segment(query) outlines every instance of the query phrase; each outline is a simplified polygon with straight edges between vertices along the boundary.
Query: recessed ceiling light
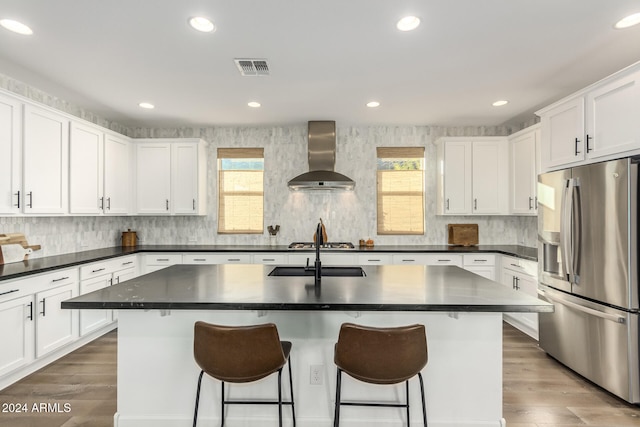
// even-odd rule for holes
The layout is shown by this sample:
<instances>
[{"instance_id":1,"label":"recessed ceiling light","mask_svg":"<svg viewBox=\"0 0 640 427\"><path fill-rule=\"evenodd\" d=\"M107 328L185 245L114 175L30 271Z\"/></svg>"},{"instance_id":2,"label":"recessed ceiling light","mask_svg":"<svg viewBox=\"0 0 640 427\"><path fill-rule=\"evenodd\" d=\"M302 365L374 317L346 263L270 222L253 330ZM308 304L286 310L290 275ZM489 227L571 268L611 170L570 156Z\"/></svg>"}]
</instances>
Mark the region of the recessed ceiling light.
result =
<instances>
[{"instance_id":1,"label":"recessed ceiling light","mask_svg":"<svg viewBox=\"0 0 640 427\"><path fill-rule=\"evenodd\" d=\"M406 16L398 21L396 27L401 31L410 31L416 29L420 24L420 20L418 17L412 16Z\"/></svg>"},{"instance_id":2,"label":"recessed ceiling light","mask_svg":"<svg viewBox=\"0 0 640 427\"><path fill-rule=\"evenodd\" d=\"M138 104L141 108L148 109L153 109L156 107L152 104L147 102L142 102Z\"/></svg>"},{"instance_id":3,"label":"recessed ceiling light","mask_svg":"<svg viewBox=\"0 0 640 427\"><path fill-rule=\"evenodd\" d=\"M260 103L255 101L252 101L247 104L249 107L256 108L260 107L261 105Z\"/></svg>"},{"instance_id":4,"label":"recessed ceiling light","mask_svg":"<svg viewBox=\"0 0 640 427\"><path fill-rule=\"evenodd\" d=\"M26 25L20 22L14 20L8 19L1 19L0 23L4 28L13 32L24 35L32 35L33 31Z\"/></svg>"},{"instance_id":5,"label":"recessed ceiling light","mask_svg":"<svg viewBox=\"0 0 640 427\"><path fill-rule=\"evenodd\" d=\"M380 106L380 102L376 101L371 101L367 103L366 106L370 108L374 108Z\"/></svg>"},{"instance_id":6,"label":"recessed ceiling light","mask_svg":"<svg viewBox=\"0 0 640 427\"><path fill-rule=\"evenodd\" d=\"M198 31L203 32L214 32L215 28L214 24L207 18L203 17L193 17L189 19L189 23L192 27Z\"/></svg>"},{"instance_id":7,"label":"recessed ceiling light","mask_svg":"<svg viewBox=\"0 0 640 427\"><path fill-rule=\"evenodd\" d=\"M496 107L503 106L509 103L508 102L507 100L497 100L499 101L495 101L492 105Z\"/></svg>"},{"instance_id":8,"label":"recessed ceiling light","mask_svg":"<svg viewBox=\"0 0 640 427\"><path fill-rule=\"evenodd\" d=\"M614 28L618 29L622 29L630 27L640 23L640 13L637 13L627 16L619 21L614 25Z\"/></svg>"}]
</instances>

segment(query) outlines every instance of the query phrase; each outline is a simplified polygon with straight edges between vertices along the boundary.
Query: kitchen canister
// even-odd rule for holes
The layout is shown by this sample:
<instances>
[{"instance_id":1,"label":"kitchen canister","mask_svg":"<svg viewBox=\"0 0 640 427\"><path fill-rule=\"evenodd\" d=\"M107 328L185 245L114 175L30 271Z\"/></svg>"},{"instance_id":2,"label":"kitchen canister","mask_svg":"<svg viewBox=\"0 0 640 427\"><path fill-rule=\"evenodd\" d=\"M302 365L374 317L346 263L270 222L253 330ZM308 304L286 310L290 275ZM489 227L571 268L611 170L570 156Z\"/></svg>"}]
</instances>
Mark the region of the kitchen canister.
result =
<instances>
[{"instance_id":1,"label":"kitchen canister","mask_svg":"<svg viewBox=\"0 0 640 427\"><path fill-rule=\"evenodd\" d=\"M127 229L129 230L127 231L122 232L122 246L125 247L135 247L137 243L137 236L135 231L131 231L131 229Z\"/></svg>"}]
</instances>

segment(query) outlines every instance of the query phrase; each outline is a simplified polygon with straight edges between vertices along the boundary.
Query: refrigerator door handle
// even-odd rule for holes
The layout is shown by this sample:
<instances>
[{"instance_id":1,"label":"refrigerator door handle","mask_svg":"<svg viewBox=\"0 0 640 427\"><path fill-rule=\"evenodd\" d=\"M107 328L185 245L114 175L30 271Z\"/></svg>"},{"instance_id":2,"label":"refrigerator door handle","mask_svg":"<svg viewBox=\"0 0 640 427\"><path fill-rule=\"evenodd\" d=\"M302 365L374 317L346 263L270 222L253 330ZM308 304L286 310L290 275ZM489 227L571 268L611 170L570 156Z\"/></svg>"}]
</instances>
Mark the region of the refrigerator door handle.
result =
<instances>
[{"instance_id":1,"label":"refrigerator door handle","mask_svg":"<svg viewBox=\"0 0 640 427\"><path fill-rule=\"evenodd\" d=\"M559 298L554 297L549 294L542 289L538 289L538 294L551 301L574 309L585 313L591 315L604 319L612 321L616 323L622 324L626 324L626 318L616 315L607 313L584 306Z\"/></svg>"},{"instance_id":2,"label":"refrigerator door handle","mask_svg":"<svg viewBox=\"0 0 640 427\"><path fill-rule=\"evenodd\" d=\"M571 200L572 212L571 219L572 217L571 232L572 236L571 247L573 283L580 284L581 247L582 249L582 206L580 190L580 183L578 179L572 179Z\"/></svg>"},{"instance_id":3,"label":"refrigerator door handle","mask_svg":"<svg viewBox=\"0 0 640 427\"><path fill-rule=\"evenodd\" d=\"M571 223L571 195L570 180L567 180L563 188L561 204L560 225L560 248L562 259L562 265L563 271L561 272L563 276L567 281L572 282L573 277L572 264L573 255L570 253Z\"/></svg>"}]
</instances>

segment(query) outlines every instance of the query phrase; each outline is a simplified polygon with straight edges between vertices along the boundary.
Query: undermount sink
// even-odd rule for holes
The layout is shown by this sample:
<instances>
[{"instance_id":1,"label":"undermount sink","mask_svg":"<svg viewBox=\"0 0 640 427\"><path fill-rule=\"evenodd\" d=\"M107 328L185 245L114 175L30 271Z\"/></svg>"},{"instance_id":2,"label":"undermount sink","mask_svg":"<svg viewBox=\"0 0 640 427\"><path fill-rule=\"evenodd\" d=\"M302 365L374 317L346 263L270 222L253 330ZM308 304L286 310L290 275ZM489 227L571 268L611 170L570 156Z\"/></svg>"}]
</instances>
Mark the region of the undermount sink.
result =
<instances>
[{"instance_id":1,"label":"undermount sink","mask_svg":"<svg viewBox=\"0 0 640 427\"><path fill-rule=\"evenodd\" d=\"M349 266L343 267L322 267L321 272L321 276L328 277L362 277L367 276L361 267L353 267ZM274 268L267 276L314 276L314 270L301 266L280 266Z\"/></svg>"}]
</instances>

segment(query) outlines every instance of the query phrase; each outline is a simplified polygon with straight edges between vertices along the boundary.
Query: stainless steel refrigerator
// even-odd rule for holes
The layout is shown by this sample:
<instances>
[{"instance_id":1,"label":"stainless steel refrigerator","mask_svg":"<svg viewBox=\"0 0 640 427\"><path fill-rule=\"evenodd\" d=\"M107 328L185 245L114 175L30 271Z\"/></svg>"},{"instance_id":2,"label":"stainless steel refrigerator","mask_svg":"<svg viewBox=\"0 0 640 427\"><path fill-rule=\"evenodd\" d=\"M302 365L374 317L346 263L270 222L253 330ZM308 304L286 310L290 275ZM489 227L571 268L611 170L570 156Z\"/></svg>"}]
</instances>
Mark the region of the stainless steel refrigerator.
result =
<instances>
[{"instance_id":1,"label":"stainless steel refrigerator","mask_svg":"<svg viewBox=\"0 0 640 427\"><path fill-rule=\"evenodd\" d=\"M538 182L539 215L538 222L539 297L555 305L554 313L539 313L539 344L548 354L576 372L630 403L640 403L639 328L638 248L638 157L593 164L539 175Z\"/></svg>"}]
</instances>

